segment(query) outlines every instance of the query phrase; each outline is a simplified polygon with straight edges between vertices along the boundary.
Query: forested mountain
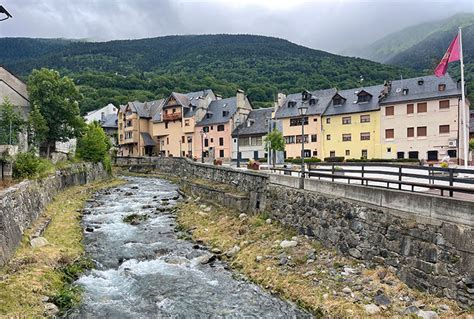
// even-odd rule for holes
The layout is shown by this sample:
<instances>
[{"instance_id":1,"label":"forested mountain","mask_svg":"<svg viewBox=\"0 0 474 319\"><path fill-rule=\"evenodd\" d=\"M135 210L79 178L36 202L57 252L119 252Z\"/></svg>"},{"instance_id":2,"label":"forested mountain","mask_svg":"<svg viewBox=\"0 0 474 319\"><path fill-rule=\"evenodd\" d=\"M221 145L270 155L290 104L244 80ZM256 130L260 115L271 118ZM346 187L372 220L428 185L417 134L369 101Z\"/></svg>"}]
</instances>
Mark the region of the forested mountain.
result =
<instances>
[{"instance_id":1,"label":"forested mountain","mask_svg":"<svg viewBox=\"0 0 474 319\"><path fill-rule=\"evenodd\" d=\"M353 51L351 53L371 60L412 69L421 74L432 74L453 39L456 35L460 26L463 28L463 47L465 70L466 83L468 92L468 98L474 102L474 14L459 14L444 20L428 22L410 27L389 35L362 49ZM460 79L460 65L457 61L450 64L448 71L454 78Z\"/></svg>"},{"instance_id":2,"label":"forested mountain","mask_svg":"<svg viewBox=\"0 0 474 319\"><path fill-rule=\"evenodd\" d=\"M234 95L237 88L243 88L257 107L269 106L277 91L289 92L332 87L346 88L358 87L361 75L365 84L383 83L383 80L416 75L414 71L396 66L389 66L358 58L345 57L303 47L282 39L250 35L191 35L189 36L169 36L149 39L102 42L87 42L15 38L0 39L0 47L8 46L8 50L0 50L0 63L21 76L27 77L33 68L47 67L58 69L61 73L72 77L79 86L85 98L81 105L83 112L111 103L118 105L134 99L142 100L159 98L167 95L172 91L193 91L211 87L215 92L224 96Z\"/></svg>"}]
</instances>

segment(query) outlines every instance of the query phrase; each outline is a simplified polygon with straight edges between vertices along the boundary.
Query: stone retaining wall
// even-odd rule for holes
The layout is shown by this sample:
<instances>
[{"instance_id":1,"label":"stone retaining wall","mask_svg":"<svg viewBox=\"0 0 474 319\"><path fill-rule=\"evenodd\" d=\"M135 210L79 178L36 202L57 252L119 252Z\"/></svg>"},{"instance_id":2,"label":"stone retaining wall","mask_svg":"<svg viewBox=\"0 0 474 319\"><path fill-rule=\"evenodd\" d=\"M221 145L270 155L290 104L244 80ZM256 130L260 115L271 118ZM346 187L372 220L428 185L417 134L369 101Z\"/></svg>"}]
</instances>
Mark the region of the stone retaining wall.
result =
<instances>
[{"instance_id":1,"label":"stone retaining wall","mask_svg":"<svg viewBox=\"0 0 474 319\"><path fill-rule=\"evenodd\" d=\"M11 257L22 238L23 233L38 217L46 206L53 198L58 193L66 187L85 184L97 180L105 178L108 175L101 164L84 163L86 164L75 164L70 168L56 172L56 175L37 180L27 180L4 190L0 192L0 266L4 265Z\"/></svg>"}]
</instances>

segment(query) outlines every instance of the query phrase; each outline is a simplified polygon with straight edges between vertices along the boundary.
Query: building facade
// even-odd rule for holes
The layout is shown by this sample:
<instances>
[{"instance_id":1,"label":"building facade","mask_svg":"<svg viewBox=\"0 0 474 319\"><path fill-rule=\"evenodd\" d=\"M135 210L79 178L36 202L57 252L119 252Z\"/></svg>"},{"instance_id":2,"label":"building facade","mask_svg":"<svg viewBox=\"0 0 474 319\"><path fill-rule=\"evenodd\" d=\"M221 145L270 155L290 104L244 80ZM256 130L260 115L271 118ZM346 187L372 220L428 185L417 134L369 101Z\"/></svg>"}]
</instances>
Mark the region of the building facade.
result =
<instances>
[{"instance_id":1,"label":"building facade","mask_svg":"<svg viewBox=\"0 0 474 319\"><path fill-rule=\"evenodd\" d=\"M449 156L452 162L461 158L466 144L462 139L461 92L460 87L448 74L439 78L431 76L394 81L386 85L381 102L381 137L383 141L382 156L386 158L410 158L428 161L439 161ZM465 107L469 109L469 102Z\"/></svg>"},{"instance_id":2,"label":"building facade","mask_svg":"<svg viewBox=\"0 0 474 319\"><path fill-rule=\"evenodd\" d=\"M303 157L319 157L323 154L321 127L321 116L325 110L330 100L336 92L335 88L310 92L304 91L301 93L291 94L282 100L280 95L276 104L275 119L281 121L282 131L285 141L285 158L301 158L302 154L301 144L302 134L302 120L304 124L304 141L305 145ZM308 108L306 116L302 117L299 113L299 107L304 106Z\"/></svg>"},{"instance_id":3,"label":"building facade","mask_svg":"<svg viewBox=\"0 0 474 319\"><path fill-rule=\"evenodd\" d=\"M383 85L373 86L339 91L332 96L322 117L322 130L323 150L321 158L332 157L344 157L345 159L356 158L381 158L380 131L380 114L379 95L383 88Z\"/></svg>"},{"instance_id":4,"label":"building facade","mask_svg":"<svg viewBox=\"0 0 474 319\"><path fill-rule=\"evenodd\" d=\"M120 106L118 113L118 135L119 147L118 154L121 156L151 156L157 154L157 141L152 138L152 124L151 119L162 109L164 100L158 100L142 103L137 101L128 103L125 105Z\"/></svg>"},{"instance_id":5,"label":"building facade","mask_svg":"<svg viewBox=\"0 0 474 319\"><path fill-rule=\"evenodd\" d=\"M110 104L99 109L94 110L89 112L84 115L84 119L87 124L89 124L93 122L94 121L101 122L99 121L104 121L105 118L110 115L117 115L118 111L119 111L117 107L110 103Z\"/></svg>"},{"instance_id":6,"label":"building facade","mask_svg":"<svg viewBox=\"0 0 474 319\"><path fill-rule=\"evenodd\" d=\"M159 156L192 157L198 156L195 146L195 129L196 123L203 119L211 102L216 100L216 96L212 90L208 89L201 91L186 93L185 94L174 92L164 101L162 111L155 114L152 120L153 131L153 135L157 142L157 152Z\"/></svg>"},{"instance_id":7,"label":"building facade","mask_svg":"<svg viewBox=\"0 0 474 319\"><path fill-rule=\"evenodd\" d=\"M242 90L237 90L235 97L215 100L210 103L207 111L203 119L198 122L195 127L194 136L195 157L201 159L203 154L206 160L219 159L225 161L230 161L232 156L233 148L232 134L237 126L237 122L244 123L252 109L251 103L245 94Z\"/></svg>"}]
</instances>

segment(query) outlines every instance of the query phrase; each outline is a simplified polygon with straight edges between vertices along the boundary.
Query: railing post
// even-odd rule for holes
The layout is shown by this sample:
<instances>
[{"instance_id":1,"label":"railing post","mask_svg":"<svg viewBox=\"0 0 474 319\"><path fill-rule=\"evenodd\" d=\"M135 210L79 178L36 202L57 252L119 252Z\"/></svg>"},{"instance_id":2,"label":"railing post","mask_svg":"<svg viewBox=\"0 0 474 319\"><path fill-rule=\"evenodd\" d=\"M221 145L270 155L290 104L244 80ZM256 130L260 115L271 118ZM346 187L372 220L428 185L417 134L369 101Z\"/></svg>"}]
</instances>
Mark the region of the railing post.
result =
<instances>
[{"instance_id":1,"label":"railing post","mask_svg":"<svg viewBox=\"0 0 474 319\"><path fill-rule=\"evenodd\" d=\"M361 185L365 184L364 183L364 179L365 165L366 164L362 163L361 172L361 177L362 177L361 181Z\"/></svg>"},{"instance_id":2,"label":"railing post","mask_svg":"<svg viewBox=\"0 0 474 319\"><path fill-rule=\"evenodd\" d=\"M399 169L398 176L399 186L399 190L403 189L402 188L402 183L401 185L402 177L402 167L400 164Z\"/></svg>"},{"instance_id":3,"label":"railing post","mask_svg":"<svg viewBox=\"0 0 474 319\"><path fill-rule=\"evenodd\" d=\"M453 181L454 183L453 178L454 172L452 168L451 168L449 172L449 185L452 186L453 186ZM450 195L448 196L453 197L453 192L451 189L449 193Z\"/></svg>"},{"instance_id":4,"label":"railing post","mask_svg":"<svg viewBox=\"0 0 474 319\"><path fill-rule=\"evenodd\" d=\"M331 173L332 177L332 182L334 182L335 167L333 163L332 165L332 175Z\"/></svg>"}]
</instances>

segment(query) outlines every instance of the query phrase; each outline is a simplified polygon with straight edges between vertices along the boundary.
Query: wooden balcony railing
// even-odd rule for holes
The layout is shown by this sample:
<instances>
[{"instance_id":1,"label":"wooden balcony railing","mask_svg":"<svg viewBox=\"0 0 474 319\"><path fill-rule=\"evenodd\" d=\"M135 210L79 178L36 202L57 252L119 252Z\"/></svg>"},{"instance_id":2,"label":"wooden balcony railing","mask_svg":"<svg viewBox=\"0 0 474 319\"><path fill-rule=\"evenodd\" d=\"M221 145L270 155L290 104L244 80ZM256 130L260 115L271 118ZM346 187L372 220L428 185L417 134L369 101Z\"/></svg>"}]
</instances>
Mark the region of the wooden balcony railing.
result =
<instances>
[{"instance_id":1,"label":"wooden balcony railing","mask_svg":"<svg viewBox=\"0 0 474 319\"><path fill-rule=\"evenodd\" d=\"M181 112L177 112L173 113L163 114L163 120L166 121L170 121L179 120L183 117L182 116Z\"/></svg>"}]
</instances>

